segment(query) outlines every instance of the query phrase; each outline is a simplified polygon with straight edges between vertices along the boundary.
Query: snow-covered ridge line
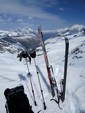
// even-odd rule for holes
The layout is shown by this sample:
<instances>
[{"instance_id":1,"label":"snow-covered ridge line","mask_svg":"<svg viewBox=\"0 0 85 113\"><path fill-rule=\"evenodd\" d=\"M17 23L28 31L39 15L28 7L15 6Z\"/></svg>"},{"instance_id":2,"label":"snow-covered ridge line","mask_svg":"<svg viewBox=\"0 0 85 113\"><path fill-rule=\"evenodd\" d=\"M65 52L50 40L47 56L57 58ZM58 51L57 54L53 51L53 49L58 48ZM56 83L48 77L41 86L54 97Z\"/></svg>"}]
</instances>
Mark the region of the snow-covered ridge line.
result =
<instances>
[{"instance_id":1,"label":"snow-covered ridge line","mask_svg":"<svg viewBox=\"0 0 85 113\"><path fill-rule=\"evenodd\" d=\"M46 39L51 38L56 38L54 37L60 38L65 36L72 37L82 36L85 35L85 26L84 25L80 25L76 24L75 25L64 28L59 29L55 30L49 30L43 31L44 35L45 40Z\"/></svg>"},{"instance_id":2,"label":"snow-covered ridge line","mask_svg":"<svg viewBox=\"0 0 85 113\"><path fill-rule=\"evenodd\" d=\"M15 31L6 31L0 30L0 52L3 52L8 51L12 53L14 53L24 49L29 49L34 47L34 48L38 46L39 42L39 40L36 35L36 33L32 30L27 28L25 29L19 29Z\"/></svg>"},{"instance_id":3,"label":"snow-covered ridge line","mask_svg":"<svg viewBox=\"0 0 85 113\"><path fill-rule=\"evenodd\" d=\"M67 28L63 28L54 30L46 30L44 31L43 29L43 33L46 34L51 34L49 36L52 36L52 34L55 34L56 36L61 35L65 35L70 34L71 32L71 34L75 33L82 32L85 34L85 26L84 25L74 24L74 25L66 27ZM24 28L22 29L17 29L14 31L10 31L0 30L0 37L2 37L6 35L15 37L20 36L35 36L36 33L37 35L37 31L33 31L32 29L28 28ZM51 37L47 37L49 38ZM68 34L66 34L66 33L67 33Z\"/></svg>"},{"instance_id":4,"label":"snow-covered ridge line","mask_svg":"<svg viewBox=\"0 0 85 113\"><path fill-rule=\"evenodd\" d=\"M6 35L15 37L22 36L26 36L33 35L34 37L34 31L32 29L28 28L24 28L22 29L17 29L13 31L0 30L0 37L6 36Z\"/></svg>"},{"instance_id":5,"label":"snow-covered ridge line","mask_svg":"<svg viewBox=\"0 0 85 113\"><path fill-rule=\"evenodd\" d=\"M24 48L29 49L34 47L35 49L39 44L40 42L39 41L37 32L36 32L29 28L24 28L22 29L18 29L15 31L6 31L0 30L0 51L3 52L7 50L9 50L7 51L11 50L11 52L15 45L16 51L18 51L20 50L20 48ZM85 27L84 25L80 25L76 24L74 25L69 27L63 28L57 30L53 30L43 31L43 36L45 40L48 39L48 41L46 41L46 43L49 42L50 39L55 38L57 39L55 40L64 40L65 37L69 38L67 39L72 39L76 37L83 36L85 36ZM11 48L10 46L11 44ZM13 44L13 48L12 46ZM7 49L8 48L10 49Z\"/></svg>"},{"instance_id":6,"label":"snow-covered ridge line","mask_svg":"<svg viewBox=\"0 0 85 113\"><path fill-rule=\"evenodd\" d=\"M78 30L85 29L85 25L74 24L74 25L63 28L58 29L54 30L44 30L46 31L43 30L44 33L50 33L61 32L65 31L69 29L70 30L76 30L74 29Z\"/></svg>"}]
</instances>

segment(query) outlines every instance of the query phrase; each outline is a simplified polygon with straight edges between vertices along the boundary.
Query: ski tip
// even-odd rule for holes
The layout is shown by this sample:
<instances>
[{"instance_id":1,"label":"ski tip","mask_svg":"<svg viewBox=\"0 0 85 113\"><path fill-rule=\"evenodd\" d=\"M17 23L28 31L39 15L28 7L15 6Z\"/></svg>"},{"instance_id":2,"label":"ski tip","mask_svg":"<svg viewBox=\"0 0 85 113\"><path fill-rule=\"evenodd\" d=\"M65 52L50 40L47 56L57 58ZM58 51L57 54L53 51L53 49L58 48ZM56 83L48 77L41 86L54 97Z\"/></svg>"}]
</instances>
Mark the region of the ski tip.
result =
<instances>
[{"instance_id":1,"label":"ski tip","mask_svg":"<svg viewBox=\"0 0 85 113\"><path fill-rule=\"evenodd\" d=\"M38 28L38 32L42 31L41 30L41 24Z\"/></svg>"},{"instance_id":2,"label":"ski tip","mask_svg":"<svg viewBox=\"0 0 85 113\"><path fill-rule=\"evenodd\" d=\"M68 43L69 43L69 39L65 37L65 42Z\"/></svg>"}]
</instances>

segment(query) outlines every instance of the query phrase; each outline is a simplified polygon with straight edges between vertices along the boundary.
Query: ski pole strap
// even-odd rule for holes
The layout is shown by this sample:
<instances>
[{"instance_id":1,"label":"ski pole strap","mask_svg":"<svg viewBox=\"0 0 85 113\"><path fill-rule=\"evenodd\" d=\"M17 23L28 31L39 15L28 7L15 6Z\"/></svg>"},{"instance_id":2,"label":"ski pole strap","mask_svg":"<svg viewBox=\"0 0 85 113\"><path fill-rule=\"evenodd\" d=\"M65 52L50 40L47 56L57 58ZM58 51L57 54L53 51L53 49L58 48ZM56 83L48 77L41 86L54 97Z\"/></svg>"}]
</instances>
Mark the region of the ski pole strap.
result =
<instances>
[{"instance_id":1,"label":"ski pole strap","mask_svg":"<svg viewBox=\"0 0 85 113\"><path fill-rule=\"evenodd\" d=\"M36 58L36 51L34 51L30 53L31 58Z\"/></svg>"},{"instance_id":2,"label":"ski pole strap","mask_svg":"<svg viewBox=\"0 0 85 113\"><path fill-rule=\"evenodd\" d=\"M31 63L31 58L27 51L23 51L17 55L17 59L18 57L21 62L22 60L22 58L29 58L30 65Z\"/></svg>"}]
</instances>

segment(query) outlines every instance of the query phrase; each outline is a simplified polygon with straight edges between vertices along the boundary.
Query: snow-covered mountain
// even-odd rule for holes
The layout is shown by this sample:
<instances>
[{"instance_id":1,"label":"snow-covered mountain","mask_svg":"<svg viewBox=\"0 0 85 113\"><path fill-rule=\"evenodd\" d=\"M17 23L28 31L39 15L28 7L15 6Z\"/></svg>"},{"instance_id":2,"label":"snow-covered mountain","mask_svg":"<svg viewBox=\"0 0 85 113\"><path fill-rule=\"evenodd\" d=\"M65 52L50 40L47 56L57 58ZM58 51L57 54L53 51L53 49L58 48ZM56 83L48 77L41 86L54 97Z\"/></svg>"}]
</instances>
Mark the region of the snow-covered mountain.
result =
<instances>
[{"instance_id":1,"label":"snow-covered mountain","mask_svg":"<svg viewBox=\"0 0 85 113\"><path fill-rule=\"evenodd\" d=\"M8 51L12 53L16 53L14 52L19 51L21 50L24 49L36 48L38 46L39 42L39 40L33 30L29 29L25 28L27 29L19 29L15 31L4 31L0 30L0 52L3 52Z\"/></svg>"},{"instance_id":2,"label":"snow-covered mountain","mask_svg":"<svg viewBox=\"0 0 85 113\"><path fill-rule=\"evenodd\" d=\"M36 48L39 44L40 43L38 37L37 33L32 30L33 29L27 28L23 28L25 29L18 29L15 31L6 31L0 30L0 52L3 52L7 50L8 51L12 53L14 53L14 52L22 50L23 48L28 49L32 48ZM43 31L44 35L44 38L45 40L49 38L49 39L51 38L55 38L55 36L57 40L60 39L58 40L64 39L65 35L66 36L69 38L77 37L80 36L84 36L85 34L85 26L81 25L75 25L62 29L50 31L49 30L47 31Z\"/></svg>"},{"instance_id":3,"label":"snow-covered mountain","mask_svg":"<svg viewBox=\"0 0 85 113\"><path fill-rule=\"evenodd\" d=\"M0 53L0 99L0 113L6 113L5 110L5 104L6 100L4 96L4 90L7 88L12 88L16 86L23 85L24 85L25 91L29 99L29 101L32 106L34 113L37 113L37 111L42 110L41 113L85 113L85 43L84 26L74 25L76 26L73 26L63 29L54 32L55 36L54 38L54 36L50 38L45 41L47 53L49 61L49 64L53 66L54 74L55 77L57 82L58 88L59 86L60 79L62 79L64 71L64 66L65 46L65 42L64 38L67 37L69 40L69 49L68 62L67 81L66 92L65 101L62 103L61 101L60 104L62 111L54 101L50 101L50 99L52 99L51 93L49 88L50 86L47 73L45 66L44 58L41 46L36 48L36 55L37 55L35 59L38 71L39 71L39 75L42 87L45 100L45 101L47 108L45 111L43 108L42 98L41 94L38 80L36 70L34 63L34 61L32 58L31 64L32 65L28 64L31 75L32 74L31 78L33 83L33 87L35 92L35 98L38 106L35 106L33 100L32 92L29 78L27 75L28 72L24 58L21 63L17 57L17 53L13 54L11 54L8 52ZM61 32L67 30L65 29L70 29L70 31L68 31L68 36L66 32ZM57 32L60 32L61 36L57 35ZM21 47L24 47L20 44L22 43L19 43ZM14 40L10 40L10 42L12 41L16 41ZM9 42L4 44L8 44L9 46ZM53 97L56 98L57 98L57 96ZM14 43L15 45L15 42L11 42ZM14 39L16 38L14 37L13 37ZM69 32L71 33L70 35ZM74 28L74 32L73 30ZM75 35L76 33L76 37Z\"/></svg>"},{"instance_id":4,"label":"snow-covered mountain","mask_svg":"<svg viewBox=\"0 0 85 113\"><path fill-rule=\"evenodd\" d=\"M44 31L44 39L57 37L57 40L59 38L60 40L60 36L62 39L62 37L69 36L69 38L78 37L76 36L81 36L85 35L85 26L84 25L80 25L76 24L74 25L69 27L63 28L57 30L53 30L49 31L51 30Z\"/></svg>"}]
</instances>

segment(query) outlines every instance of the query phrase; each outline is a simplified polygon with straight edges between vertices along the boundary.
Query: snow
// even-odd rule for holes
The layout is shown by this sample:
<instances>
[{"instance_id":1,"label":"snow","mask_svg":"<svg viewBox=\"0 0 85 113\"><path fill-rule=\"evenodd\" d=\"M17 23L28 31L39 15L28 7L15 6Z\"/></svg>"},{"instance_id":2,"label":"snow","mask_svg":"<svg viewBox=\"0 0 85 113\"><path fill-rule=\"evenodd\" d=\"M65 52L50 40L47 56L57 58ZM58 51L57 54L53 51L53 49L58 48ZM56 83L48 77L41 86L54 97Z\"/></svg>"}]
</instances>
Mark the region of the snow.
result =
<instances>
[{"instance_id":1,"label":"snow","mask_svg":"<svg viewBox=\"0 0 85 113\"><path fill-rule=\"evenodd\" d=\"M32 29L28 28L24 28L22 29L16 29L16 31L10 31L0 30L0 38L1 38L7 35L7 36L14 37L18 37L16 38L26 36L33 37L31 36L35 37L34 31Z\"/></svg>"},{"instance_id":2,"label":"snow","mask_svg":"<svg viewBox=\"0 0 85 113\"><path fill-rule=\"evenodd\" d=\"M43 109L42 98L39 85L37 76L36 71L35 64L34 66L34 61L32 58L31 66L29 63L29 69L32 76L31 77L32 80L35 93L36 103L37 101L38 106L35 106L33 102L33 99L31 90L29 77L27 75L28 72L24 58L21 63L17 57L17 53L13 54L8 53L10 52L0 53L0 113L6 113L5 108L5 103L6 101L4 95L4 90L9 87L10 88L12 88L22 84L23 86L24 84L25 92L28 97L34 113L37 113L40 109L42 110L41 113L85 113L85 46L85 36L79 36L75 38L71 38L69 41L70 45L69 46L68 68L67 77L67 81L66 92L65 101L62 103L61 101L60 104L62 111L55 102L49 100L52 98L49 87L49 81L47 76L47 72L45 67L44 58L41 49L41 47L37 48L37 49L41 51L37 51L36 63L38 71L39 71L39 75L44 96L47 109L45 110ZM57 40L57 37L56 37L52 39L48 39L45 43L46 43L46 48L48 56L49 62L53 67L56 80L58 83L58 88L59 86L59 80L62 79L63 75L64 67L64 58L65 44L64 40L60 39L61 40ZM82 56L82 58L78 58L78 60L75 56L75 52L71 52L77 47L84 52L80 53L78 53L77 56ZM83 44L82 46L80 45Z\"/></svg>"}]
</instances>

